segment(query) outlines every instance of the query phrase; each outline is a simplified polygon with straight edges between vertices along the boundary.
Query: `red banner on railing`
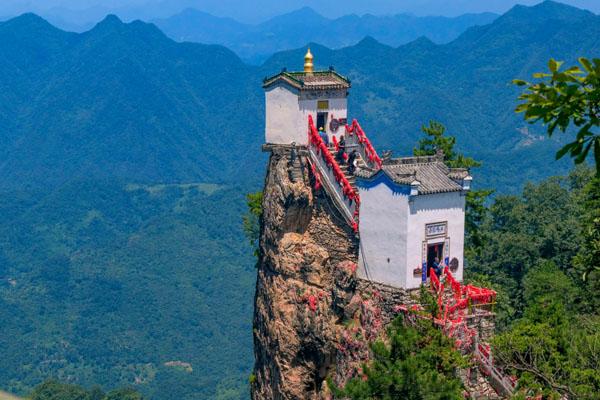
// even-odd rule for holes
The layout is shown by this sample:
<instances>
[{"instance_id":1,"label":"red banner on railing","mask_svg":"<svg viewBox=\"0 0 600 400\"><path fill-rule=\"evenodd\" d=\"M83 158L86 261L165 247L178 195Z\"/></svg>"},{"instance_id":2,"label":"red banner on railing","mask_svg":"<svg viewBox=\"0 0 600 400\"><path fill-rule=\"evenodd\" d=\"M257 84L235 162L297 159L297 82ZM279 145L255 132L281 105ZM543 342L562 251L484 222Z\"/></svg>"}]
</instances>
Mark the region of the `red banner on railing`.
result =
<instances>
[{"instance_id":1,"label":"red banner on railing","mask_svg":"<svg viewBox=\"0 0 600 400\"><path fill-rule=\"evenodd\" d=\"M352 123L352 125L346 125L346 133L351 135L356 134L360 143L364 146L366 155L369 162L376 164L377 168L381 168L382 164L382 161L358 122L355 118Z\"/></svg>"},{"instance_id":2,"label":"red banner on railing","mask_svg":"<svg viewBox=\"0 0 600 400\"><path fill-rule=\"evenodd\" d=\"M353 188L343 172L337 161L332 155L323 140L320 136L314 124L314 120L310 114L308 120L308 133L309 145L313 145L322 156L326 164L332 168L335 179L340 186L345 197L354 202L355 204L356 210L354 214L354 220L350 222L350 224L356 233L358 230L358 212L360 204L360 196Z\"/></svg>"}]
</instances>

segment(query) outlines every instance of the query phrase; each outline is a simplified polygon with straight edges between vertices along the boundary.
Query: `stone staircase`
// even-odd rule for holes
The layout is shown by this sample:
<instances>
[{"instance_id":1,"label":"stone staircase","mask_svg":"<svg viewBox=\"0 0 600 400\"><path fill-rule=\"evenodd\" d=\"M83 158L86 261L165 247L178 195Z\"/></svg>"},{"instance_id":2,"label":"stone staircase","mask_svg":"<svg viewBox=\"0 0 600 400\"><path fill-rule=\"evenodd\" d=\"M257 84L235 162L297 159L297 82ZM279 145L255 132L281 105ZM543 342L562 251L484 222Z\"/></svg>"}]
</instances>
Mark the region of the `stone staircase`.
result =
<instances>
[{"instance_id":1,"label":"stone staircase","mask_svg":"<svg viewBox=\"0 0 600 400\"><path fill-rule=\"evenodd\" d=\"M340 168L343 172L346 178L350 183L355 193L358 193L358 190L356 186L356 177L348 172L348 163L340 164ZM366 164L360 155L357 158L358 168L366 167ZM337 153L334 146L329 145L329 150L330 154L335 158Z\"/></svg>"}]
</instances>

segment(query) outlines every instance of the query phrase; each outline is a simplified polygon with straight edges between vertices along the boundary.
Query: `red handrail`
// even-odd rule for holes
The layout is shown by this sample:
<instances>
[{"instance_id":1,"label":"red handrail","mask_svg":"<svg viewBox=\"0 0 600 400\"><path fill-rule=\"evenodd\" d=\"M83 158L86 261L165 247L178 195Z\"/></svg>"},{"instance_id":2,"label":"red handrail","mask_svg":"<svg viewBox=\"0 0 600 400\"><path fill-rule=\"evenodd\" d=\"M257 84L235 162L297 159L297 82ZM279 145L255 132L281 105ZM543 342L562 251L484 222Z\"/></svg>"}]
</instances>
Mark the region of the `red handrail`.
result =
<instances>
[{"instance_id":1,"label":"red handrail","mask_svg":"<svg viewBox=\"0 0 600 400\"><path fill-rule=\"evenodd\" d=\"M356 208L354 219L351 224L351 225L356 233L358 230L358 212L360 204L360 196L352 187L350 183L342 171L338 163L329 151L328 147L320 136L314 124L314 120L310 114L308 120L308 135L309 143L315 146L325 160L326 164L331 167L332 167L334 176L339 185L341 186L343 194L350 200L355 202Z\"/></svg>"},{"instance_id":2,"label":"red handrail","mask_svg":"<svg viewBox=\"0 0 600 400\"><path fill-rule=\"evenodd\" d=\"M380 169L382 165L382 161L358 122L355 118L351 125L346 125L346 132L349 134L357 133L356 134L359 140L359 143L364 144L366 156L370 162L374 162Z\"/></svg>"}]
</instances>

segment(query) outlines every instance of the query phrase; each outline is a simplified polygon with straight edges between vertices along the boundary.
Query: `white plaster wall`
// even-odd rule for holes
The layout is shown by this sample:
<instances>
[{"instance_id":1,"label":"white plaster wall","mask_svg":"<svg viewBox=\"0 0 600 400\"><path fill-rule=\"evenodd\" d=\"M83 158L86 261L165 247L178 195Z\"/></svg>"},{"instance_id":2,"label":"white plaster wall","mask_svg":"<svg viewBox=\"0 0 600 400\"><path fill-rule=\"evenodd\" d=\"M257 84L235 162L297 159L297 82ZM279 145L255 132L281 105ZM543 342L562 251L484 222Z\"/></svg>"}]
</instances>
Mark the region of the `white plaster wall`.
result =
<instances>
[{"instance_id":1,"label":"white plaster wall","mask_svg":"<svg viewBox=\"0 0 600 400\"><path fill-rule=\"evenodd\" d=\"M408 195L395 193L385 184L380 184L370 189L359 188L361 199L359 232L361 244L358 273L360 277L396 287L406 287L406 264L408 217Z\"/></svg>"},{"instance_id":2,"label":"white plaster wall","mask_svg":"<svg viewBox=\"0 0 600 400\"><path fill-rule=\"evenodd\" d=\"M426 240L425 227L428 224L448 221L447 236L450 240L449 253L449 259L456 257L459 261L459 268L454 274L457 280L462 281L464 264L464 237L465 215L465 196L458 192L414 196L409 204L408 226L407 259L405 280L408 288L415 288L420 286L422 280L421 276L413 277L413 270L422 265L422 243ZM433 238L428 240L428 244L437 243L443 243L446 238Z\"/></svg>"},{"instance_id":3,"label":"white plaster wall","mask_svg":"<svg viewBox=\"0 0 600 400\"><path fill-rule=\"evenodd\" d=\"M336 132L332 132L329 128L329 124L332 119L332 114L335 119L347 118L347 98L333 98L329 100L329 105L327 127L327 132L331 142L334 135L339 142L340 135L344 135L345 131L344 126L340 126Z\"/></svg>"},{"instance_id":4,"label":"white plaster wall","mask_svg":"<svg viewBox=\"0 0 600 400\"><path fill-rule=\"evenodd\" d=\"M319 92L312 92L307 95L302 95L296 90L285 85L277 85L267 89L265 94L266 108L265 141L272 144L290 144L294 142L298 144L307 144L308 115L312 115L316 125L317 113L317 101L322 100L329 100L327 129L331 140L332 133L328 131L332 113L337 118L347 118L347 99L338 92L323 91ZM337 132L337 137L345 131L342 126Z\"/></svg>"},{"instance_id":5,"label":"white plaster wall","mask_svg":"<svg viewBox=\"0 0 600 400\"><path fill-rule=\"evenodd\" d=\"M265 94L266 102L266 112L265 139L266 143L275 144L290 144L294 142L298 144L307 144L307 118L301 124L304 114L299 110L298 97L298 93L287 87L280 85L267 89Z\"/></svg>"}]
</instances>

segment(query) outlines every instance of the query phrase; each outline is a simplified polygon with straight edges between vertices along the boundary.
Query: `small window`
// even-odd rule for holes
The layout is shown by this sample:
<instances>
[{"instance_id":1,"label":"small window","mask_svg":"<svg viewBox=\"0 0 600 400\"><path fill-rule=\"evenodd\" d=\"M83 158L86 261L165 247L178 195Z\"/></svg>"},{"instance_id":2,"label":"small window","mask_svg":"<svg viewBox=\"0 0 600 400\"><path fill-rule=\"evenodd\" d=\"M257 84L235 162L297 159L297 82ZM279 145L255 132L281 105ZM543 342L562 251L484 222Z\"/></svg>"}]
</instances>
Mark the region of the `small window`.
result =
<instances>
[{"instance_id":1,"label":"small window","mask_svg":"<svg viewBox=\"0 0 600 400\"><path fill-rule=\"evenodd\" d=\"M319 100L317 106L318 110L328 110L329 108L329 101L327 100Z\"/></svg>"}]
</instances>

